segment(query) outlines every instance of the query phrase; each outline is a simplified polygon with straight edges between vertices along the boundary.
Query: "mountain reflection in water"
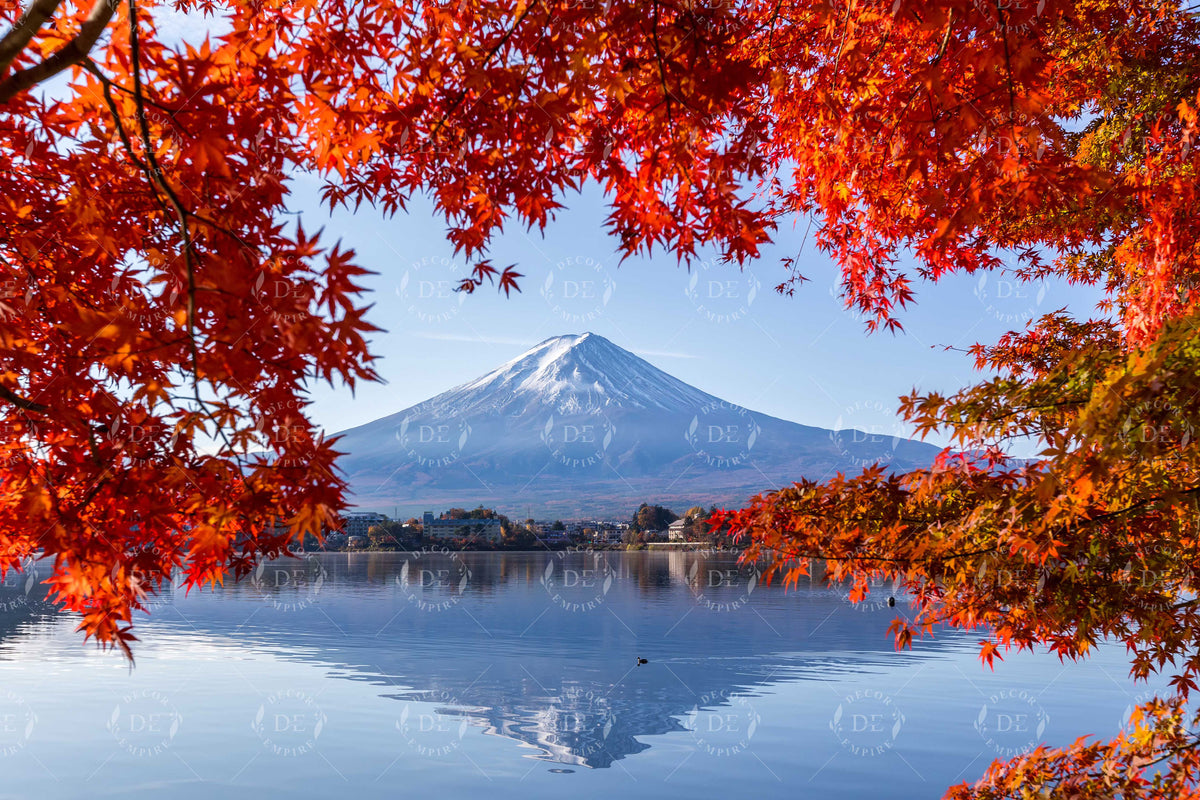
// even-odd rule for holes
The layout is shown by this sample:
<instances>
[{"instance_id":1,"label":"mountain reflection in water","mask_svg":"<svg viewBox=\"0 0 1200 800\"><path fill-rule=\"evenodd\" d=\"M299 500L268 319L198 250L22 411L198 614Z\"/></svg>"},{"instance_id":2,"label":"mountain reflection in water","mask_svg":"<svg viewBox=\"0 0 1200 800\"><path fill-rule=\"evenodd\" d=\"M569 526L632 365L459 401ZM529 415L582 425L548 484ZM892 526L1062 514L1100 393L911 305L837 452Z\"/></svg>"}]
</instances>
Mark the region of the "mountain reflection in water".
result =
<instances>
[{"instance_id":1,"label":"mountain reflection in water","mask_svg":"<svg viewBox=\"0 0 1200 800\"><path fill-rule=\"evenodd\" d=\"M191 595L169 587L155 599L152 617L137 624L143 653L185 660L196 642L220 643L235 658L244 653L319 667L329 681L350 680L378 688L364 714L386 721L399 760L473 752L472 729L518 742L518 752L560 772L635 762L660 747L711 756L691 779L711 784L736 760L718 758L751 750L774 786L793 762L808 775L833 774L846 786L875 786L887 797L890 780L879 759L857 757L888 752L904 725L905 763L921 776L922 797L940 793L947 781L967 779L1004 751L972 730L991 680L970 654L980 636L946 632L897 654L885 629L892 617L908 610L903 598L888 609L889 587L879 587L863 605L851 606L842 590L804 581L790 592L764 582L732 552L618 552L462 553L423 551L410 553L322 554L271 562L239 582ZM11 575L0 588L0 664L27 660L30 645L74 624L45 603L45 588L25 575ZM901 684L902 700L917 696L932 716L919 718L910 702L903 715L884 695L853 700L846 687L879 687L895 675L959 661L964 664L954 685ZM787 718L767 724L783 686L830 684L828 695L793 695ZM1058 739L1116 730L1074 729L1072 715L1053 708ZM1104 675L1076 666L1076 683L1112 684L1122 675L1109 665ZM853 702L872 704L871 729L856 730L849 721ZM1052 708L1051 678L1034 671L1041 703ZM155 673L139 665L129 680L153 683ZM1064 701L1084 715L1088 701L1069 696ZM363 749L377 743L380 734L363 733ZM957 766L943 754L961 749Z\"/></svg>"},{"instance_id":2,"label":"mountain reflection in water","mask_svg":"<svg viewBox=\"0 0 1200 800\"><path fill-rule=\"evenodd\" d=\"M318 657L344 677L392 687L384 696L435 705L437 719L417 721L415 733L459 735L450 717L535 747L537 759L599 769L651 747L637 738L689 730L722 708L736 715L708 734L714 747L735 747L753 721L754 710L738 702L773 682L798 679L822 680L847 669L837 652L857 651L853 669L927 655L895 654L885 633L888 617L878 603L852 610L841 593L818 586L788 592L758 580L758 571L728 552L570 551L551 553L463 553L436 550L407 553L320 554L266 563L252 576L210 593L191 593L169 587L155 600L151 618L138 627L219 634L235 629L258 648L275 649L288 658L296 645L317 644ZM40 588L15 575L0 588L0 634L7 637L51 623L53 615ZM952 645L956 637L944 636L933 647Z\"/></svg>"}]
</instances>

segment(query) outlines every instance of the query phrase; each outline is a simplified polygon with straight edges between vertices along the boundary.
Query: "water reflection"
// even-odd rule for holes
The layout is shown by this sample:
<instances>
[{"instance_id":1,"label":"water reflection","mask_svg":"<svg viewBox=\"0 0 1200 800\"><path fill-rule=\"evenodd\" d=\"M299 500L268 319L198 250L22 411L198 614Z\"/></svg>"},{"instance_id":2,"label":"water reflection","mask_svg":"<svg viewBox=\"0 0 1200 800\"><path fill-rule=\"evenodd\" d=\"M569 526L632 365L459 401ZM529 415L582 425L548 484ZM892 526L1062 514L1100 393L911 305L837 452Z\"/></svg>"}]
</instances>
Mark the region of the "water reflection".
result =
<instances>
[{"instance_id":1,"label":"water reflection","mask_svg":"<svg viewBox=\"0 0 1200 800\"><path fill-rule=\"evenodd\" d=\"M906 607L887 608L888 586L871 602L857 606L817 581L786 593L728 552L456 553L430 549L411 553L326 554L273 562L214 592L190 593L168 586L154 601L153 618L139 623L142 663L123 678L116 729L134 731L137 704L171 709L170 739L137 740L137 752L166 748L183 761L252 762L258 752L292 760L286 765L263 763L261 780L292 780L313 797L322 794L309 771L329 752L339 771L375 769L367 784L391 770L429 771L424 787L486 790L487 781L471 781L468 767L486 762L489 778L516 761L549 772L585 772L610 790L641 797L660 796L651 786L612 783L631 773L656 775L677 793L728 794L753 783L769 796L784 786L779 776L792 771L818 796L929 796L982 770L989 759L1038 743L994 721L1040 709L1038 734L1067 741L1084 732L1112 734L1132 696L1116 684L1122 673L1075 666L1069 690L1054 671L1030 669L1002 684L980 671L972 653L977 636L943 634L907 653L894 653L886 624ZM0 658L19 676L38 672L67 651L84 652L76 637L60 635L75 622L49 608L37 565L0 583ZM47 721L63 705L91 702L98 662L89 660L71 674L72 700L25 692ZM1072 727L1107 718L1090 696L1073 692L1085 685L1114 696L1113 730ZM112 746L113 729L81 728L65 723L63 736L81 738L80 748ZM558 796L560 787L521 784L512 796ZM281 674L318 672L318 684L297 687ZM210 675L206 694L194 687L194 670ZM265 664L247 680L239 661ZM157 763L166 781L178 779L166 760ZM343 736L340 759L330 737ZM483 742L508 745L496 755ZM219 786L237 787L239 772ZM111 720L112 703L97 712ZM48 722L33 737L48 736Z\"/></svg>"},{"instance_id":2,"label":"water reflection","mask_svg":"<svg viewBox=\"0 0 1200 800\"><path fill-rule=\"evenodd\" d=\"M319 659L335 668L340 676L394 687L384 695L401 702L396 728L417 754L445 753L460 745L468 725L530 745L532 758L577 767L602 768L651 747L643 738L678 732L689 732L697 747L725 753L744 747L755 731L759 689L789 679L827 680L842 673L930 657L939 649L962 644L956 636L945 637L916 654L895 654L884 632L888 616L850 610L839 593L814 584L788 593L761 580L760 571L727 552L655 552L457 553L433 549L411 553L324 554L273 562L214 596L179 598L150 625L220 634L235 626L241 635L286 657L313 658L309 644L318 643Z\"/></svg>"},{"instance_id":3,"label":"water reflection","mask_svg":"<svg viewBox=\"0 0 1200 800\"><path fill-rule=\"evenodd\" d=\"M53 605L47 600L47 587L41 582L50 575L50 563L40 563L33 559L26 559L22 564L22 570L10 570L0 582L0 643L21 638L23 636L35 636L54 627L60 621Z\"/></svg>"}]
</instances>

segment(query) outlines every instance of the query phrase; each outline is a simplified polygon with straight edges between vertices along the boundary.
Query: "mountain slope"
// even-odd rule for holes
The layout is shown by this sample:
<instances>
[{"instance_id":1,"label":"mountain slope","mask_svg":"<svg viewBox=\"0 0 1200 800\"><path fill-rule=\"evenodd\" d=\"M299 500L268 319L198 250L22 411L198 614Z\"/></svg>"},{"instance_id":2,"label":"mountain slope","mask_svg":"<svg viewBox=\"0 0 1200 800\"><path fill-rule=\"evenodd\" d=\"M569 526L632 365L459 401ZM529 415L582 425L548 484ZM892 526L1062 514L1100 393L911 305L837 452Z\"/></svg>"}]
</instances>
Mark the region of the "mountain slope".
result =
<instances>
[{"instance_id":1,"label":"mountain slope","mask_svg":"<svg viewBox=\"0 0 1200 800\"><path fill-rule=\"evenodd\" d=\"M817 479L881 460L900 470L929 464L939 449L897 436L809 427L750 411L692 387L594 333L553 337L483 376L408 409L344 432L338 446L357 506L407 514L450 506L492 505L513 516L530 513L538 517L628 516L640 501L661 502L675 506L743 503L754 493L782 486L802 476Z\"/></svg>"}]
</instances>

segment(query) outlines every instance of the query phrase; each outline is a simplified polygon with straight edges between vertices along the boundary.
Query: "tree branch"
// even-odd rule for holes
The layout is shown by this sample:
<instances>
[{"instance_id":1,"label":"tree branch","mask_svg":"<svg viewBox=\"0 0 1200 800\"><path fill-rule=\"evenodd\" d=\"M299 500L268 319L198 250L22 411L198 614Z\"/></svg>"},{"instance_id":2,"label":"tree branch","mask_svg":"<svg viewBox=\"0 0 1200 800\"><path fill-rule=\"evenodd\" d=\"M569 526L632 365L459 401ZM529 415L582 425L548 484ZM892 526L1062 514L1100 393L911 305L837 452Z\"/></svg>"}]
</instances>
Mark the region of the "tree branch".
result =
<instances>
[{"instance_id":1,"label":"tree branch","mask_svg":"<svg viewBox=\"0 0 1200 800\"><path fill-rule=\"evenodd\" d=\"M188 286L188 297L186 311L187 333L190 344L193 372L193 385L197 392L198 402L198 355L195 340L195 304L196 290L194 265L192 257L192 241L187 220L187 213L181 201L167 182L163 171L157 160L146 116L140 71L140 44L135 0L128 0L133 89L132 95L135 102L146 163L149 167L147 175L155 186L163 192L177 217L181 239Z\"/></svg>"},{"instance_id":2,"label":"tree branch","mask_svg":"<svg viewBox=\"0 0 1200 800\"><path fill-rule=\"evenodd\" d=\"M805 559L838 562L850 562L865 561L889 563L901 565L909 565L937 561L948 561L972 557L997 552L998 548L994 546L977 550L957 552L945 554L932 554L921 557L888 557L857 554L837 555L793 551L770 545L769 549L779 552L788 558Z\"/></svg>"},{"instance_id":3,"label":"tree branch","mask_svg":"<svg viewBox=\"0 0 1200 800\"><path fill-rule=\"evenodd\" d=\"M62 0L34 0L14 26L0 41L0 74L4 71L54 13Z\"/></svg>"},{"instance_id":4,"label":"tree branch","mask_svg":"<svg viewBox=\"0 0 1200 800\"><path fill-rule=\"evenodd\" d=\"M95 76L102 83L130 95L134 94L133 90L121 85L104 75L94 61L88 56L80 63L84 69ZM178 122L177 115L182 109L173 108L148 98L143 98L144 102L161 110L170 116L173 122L179 125L181 129L190 136L195 136L192 132Z\"/></svg>"},{"instance_id":5,"label":"tree branch","mask_svg":"<svg viewBox=\"0 0 1200 800\"><path fill-rule=\"evenodd\" d=\"M0 103L4 103L41 82L73 66L80 64L86 57L115 13L115 5L109 0L96 0L88 17L84 22L78 34L69 42L42 62L15 72L0 82Z\"/></svg>"},{"instance_id":6,"label":"tree branch","mask_svg":"<svg viewBox=\"0 0 1200 800\"><path fill-rule=\"evenodd\" d=\"M508 41L537 4L530 2L496 44L488 51L480 64L480 68L486 68L493 58ZM431 142L438 132L449 119L450 115L464 102L469 92L465 85L462 90L447 108L442 117L431 129L428 136Z\"/></svg>"},{"instance_id":7,"label":"tree branch","mask_svg":"<svg viewBox=\"0 0 1200 800\"><path fill-rule=\"evenodd\" d=\"M0 385L0 397L18 407L27 411L32 411L38 413L44 413L48 411L48 407L23 397L17 394L6 387Z\"/></svg>"}]
</instances>

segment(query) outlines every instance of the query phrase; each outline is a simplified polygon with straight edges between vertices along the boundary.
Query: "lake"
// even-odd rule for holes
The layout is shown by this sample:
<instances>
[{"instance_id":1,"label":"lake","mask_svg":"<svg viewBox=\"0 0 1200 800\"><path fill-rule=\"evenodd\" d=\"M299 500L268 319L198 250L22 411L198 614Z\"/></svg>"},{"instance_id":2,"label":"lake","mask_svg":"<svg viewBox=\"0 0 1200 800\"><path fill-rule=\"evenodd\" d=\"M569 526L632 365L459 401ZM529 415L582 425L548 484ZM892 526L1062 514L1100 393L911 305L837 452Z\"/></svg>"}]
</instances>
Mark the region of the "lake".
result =
<instances>
[{"instance_id":1,"label":"lake","mask_svg":"<svg viewBox=\"0 0 1200 800\"><path fill-rule=\"evenodd\" d=\"M1012 654L992 672L979 665L975 635L944 633L897 654L885 628L906 603L887 608L887 587L855 607L840 589L806 584L789 591L762 582L732 554L695 552L423 553L321 554L267 564L241 582L201 593L165 592L137 628L136 667L81 642L72 619L47 607L36 566L0 588L0 797L304 798L426 796L509 798L615 797L936 798L952 783L976 779L993 758L1014 756L1040 741L1064 745L1083 733L1112 737L1149 690L1130 681L1122 648L1107 646L1087 663L1065 665L1045 654Z\"/></svg>"}]
</instances>

